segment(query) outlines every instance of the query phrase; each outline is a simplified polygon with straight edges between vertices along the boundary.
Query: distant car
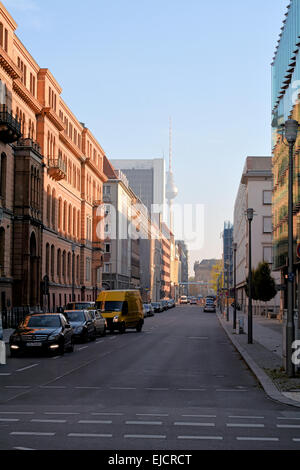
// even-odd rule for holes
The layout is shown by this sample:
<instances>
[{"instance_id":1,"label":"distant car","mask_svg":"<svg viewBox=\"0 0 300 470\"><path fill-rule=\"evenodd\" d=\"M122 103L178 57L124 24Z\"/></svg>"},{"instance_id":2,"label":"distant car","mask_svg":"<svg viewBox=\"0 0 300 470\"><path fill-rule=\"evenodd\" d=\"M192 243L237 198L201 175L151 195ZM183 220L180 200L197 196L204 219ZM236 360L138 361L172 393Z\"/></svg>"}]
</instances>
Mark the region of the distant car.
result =
<instances>
[{"instance_id":1,"label":"distant car","mask_svg":"<svg viewBox=\"0 0 300 470\"><path fill-rule=\"evenodd\" d=\"M196 305L197 303L197 299L194 297L193 296L190 300L190 304L193 305L191 304Z\"/></svg>"},{"instance_id":2,"label":"distant car","mask_svg":"<svg viewBox=\"0 0 300 470\"><path fill-rule=\"evenodd\" d=\"M64 315L72 326L74 331L74 339L75 339L81 342L86 342L90 340L95 340L97 335L95 322L90 314L88 310L70 310L68 311L64 311Z\"/></svg>"},{"instance_id":3,"label":"distant car","mask_svg":"<svg viewBox=\"0 0 300 470\"><path fill-rule=\"evenodd\" d=\"M100 310L91 310L89 309L88 311L94 321L96 330L96 333L99 335L104 336L106 335L107 323L106 321L101 314Z\"/></svg>"},{"instance_id":4,"label":"distant car","mask_svg":"<svg viewBox=\"0 0 300 470\"><path fill-rule=\"evenodd\" d=\"M182 304L187 304L188 302L187 296L186 295L182 295L180 298L179 303Z\"/></svg>"},{"instance_id":5,"label":"distant car","mask_svg":"<svg viewBox=\"0 0 300 470\"><path fill-rule=\"evenodd\" d=\"M77 302L71 302L67 304L65 310L84 310L91 309L95 308L95 302L89 301L79 301Z\"/></svg>"},{"instance_id":6,"label":"distant car","mask_svg":"<svg viewBox=\"0 0 300 470\"><path fill-rule=\"evenodd\" d=\"M216 311L216 307L214 301L211 299L207 299L204 307L204 312L211 312L215 313Z\"/></svg>"},{"instance_id":7,"label":"distant car","mask_svg":"<svg viewBox=\"0 0 300 470\"><path fill-rule=\"evenodd\" d=\"M148 303L149 304L143 304L144 312L144 316L146 317L153 316L154 314L154 310L152 304Z\"/></svg>"},{"instance_id":8,"label":"distant car","mask_svg":"<svg viewBox=\"0 0 300 470\"><path fill-rule=\"evenodd\" d=\"M177 305L176 304L174 299L170 299L168 302L169 308L173 308Z\"/></svg>"},{"instance_id":9,"label":"distant car","mask_svg":"<svg viewBox=\"0 0 300 470\"><path fill-rule=\"evenodd\" d=\"M162 304L159 302L152 302L152 306L154 310L155 313L160 312L164 311L163 310Z\"/></svg>"},{"instance_id":10,"label":"distant car","mask_svg":"<svg viewBox=\"0 0 300 470\"><path fill-rule=\"evenodd\" d=\"M168 308L168 301L164 299L163 299L159 302L161 302L163 309L163 310L167 310Z\"/></svg>"},{"instance_id":11,"label":"distant car","mask_svg":"<svg viewBox=\"0 0 300 470\"><path fill-rule=\"evenodd\" d=\"M30 350L37 350L39 349L45 352L49 352L63 354L67 350L71 352L74 350L74 330L66 319L64 315L60 314L46 313L44 314L35 314L26 316L11 336L9 341L10 347L10 352L12 357Z\"/></svg>"}]
</instances>

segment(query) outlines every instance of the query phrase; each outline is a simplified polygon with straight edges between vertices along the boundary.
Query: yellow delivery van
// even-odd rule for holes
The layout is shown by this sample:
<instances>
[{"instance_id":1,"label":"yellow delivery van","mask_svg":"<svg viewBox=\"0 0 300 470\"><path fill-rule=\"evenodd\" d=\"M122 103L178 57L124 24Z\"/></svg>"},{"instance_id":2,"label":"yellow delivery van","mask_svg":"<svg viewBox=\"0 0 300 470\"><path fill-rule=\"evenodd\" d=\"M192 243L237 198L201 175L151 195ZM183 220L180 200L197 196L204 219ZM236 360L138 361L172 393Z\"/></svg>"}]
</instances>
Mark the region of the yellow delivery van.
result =
<instances>
[{"instance_id":1,"label":"yellow delivery van","mask_svg":"<svg viewBox=\"0 0 300 470\"><path fill-rule=\"evenodd\" d=\"M143 306L140 292L137 290L108 290L106 291L102 291L97 298L96 307L101 310L102 316L107 320L107 328L112 332L116 330L123 334L128 329L136 329L137 333L141 331L144 323L144 319Z\"/></svg>"}]
</instances>

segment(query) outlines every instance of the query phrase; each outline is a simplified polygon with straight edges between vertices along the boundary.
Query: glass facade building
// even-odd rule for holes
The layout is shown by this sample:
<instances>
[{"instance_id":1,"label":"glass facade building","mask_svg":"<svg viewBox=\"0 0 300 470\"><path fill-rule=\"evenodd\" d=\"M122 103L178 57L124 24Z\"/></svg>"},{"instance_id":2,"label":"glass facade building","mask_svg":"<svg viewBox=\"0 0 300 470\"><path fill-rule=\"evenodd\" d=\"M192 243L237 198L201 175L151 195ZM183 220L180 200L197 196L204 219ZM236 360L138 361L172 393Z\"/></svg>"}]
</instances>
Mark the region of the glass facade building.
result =
<instances>
[{"instance_id":1,"label":"glass facade building","mask_svg":"<svg viewBox=\"0 0 300 470\"><path fill-rule=\"evenodd\" d=\"M282 133L280 129L287 119L294 119L300 122L300 56L299 52L300 44L300 0L291 0L286 12L272 64L272 114L273 188L273 267L284 274L287 266L288 240L288 174L289 150L286 142L283 142ZM298 135L294 150L294 173L293 177L294 183L293 189L294 205L294 260L297 265L300 261L295 250L300 239L300 139Z\"/></svg>"}]
</instances>

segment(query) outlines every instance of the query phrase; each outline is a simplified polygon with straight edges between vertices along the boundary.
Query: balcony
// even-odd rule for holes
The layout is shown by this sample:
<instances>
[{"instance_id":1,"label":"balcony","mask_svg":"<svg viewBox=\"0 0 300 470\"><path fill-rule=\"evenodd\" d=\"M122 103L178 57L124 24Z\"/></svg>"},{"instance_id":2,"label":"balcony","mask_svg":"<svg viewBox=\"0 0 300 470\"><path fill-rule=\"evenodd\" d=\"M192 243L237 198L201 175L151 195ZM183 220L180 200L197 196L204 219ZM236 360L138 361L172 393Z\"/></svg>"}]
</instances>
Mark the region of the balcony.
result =
<instances>
[{"instance_id":1,"label":"balcony","mask_svg":"<svg viewBox=\"0 0 300 470\"><path fill-rule=\"evenodd\" d=\"M48 157L48 173L50 177L57 181L59 181L66 178L67 174L67 168L65 162L60 158L54 158Z\"/></svg>"},{"instance_id":2,"label":"balcony","mask_svg":"<svg viewBox=\"0 0 300 470\"><path fill-rule=\"evenodd\" d=\"M5 143L12 143L16 141L21 138L22 134L21 129L21 123L15 118L13 116L12 112L8 112L6 105L0 105L0 140Z\"/></svg>"},{"instance_id":3,"label":"balcony","mask_svg":"<svg viewBox=\"0 0 300 470\"><path fill-rule=\"evenodd\" d=\"M18 146L16 147L24 147L29 148L34 150L38 153L41 154L41 149L39 144L32 139L28 137L29 138L25 138L19 139L16 145Z\"/></svg>"}]
</instances>

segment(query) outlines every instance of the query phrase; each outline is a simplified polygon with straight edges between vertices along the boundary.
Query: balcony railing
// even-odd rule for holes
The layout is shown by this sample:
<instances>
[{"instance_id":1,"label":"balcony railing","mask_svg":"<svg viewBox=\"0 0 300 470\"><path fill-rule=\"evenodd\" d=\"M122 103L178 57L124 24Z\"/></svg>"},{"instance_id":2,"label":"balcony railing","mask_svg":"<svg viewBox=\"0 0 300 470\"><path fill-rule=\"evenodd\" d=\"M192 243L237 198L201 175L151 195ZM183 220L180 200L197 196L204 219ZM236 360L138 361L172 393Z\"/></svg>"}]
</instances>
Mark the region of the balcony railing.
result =
<instances>
[{"instance_id":1,"label":"balcony railing","mask_svg":"<svg viewBox=\"0 0 300 470\"><path fill-rule=\"evenodd\" d=\"M51 177L57 181L61 180L66 178L67 174L67 170L66 163L60 158L56 158L48 157L48 173Z\"/></svg>"},{"instance_id":2,"label":"balcony railing","mask_svg":"<svg viewBox=\"0 0 300 470\"><path fill-rule=\"evenodd\" d=\"M22 134L21 129L21 123L13 116L12 112L8 111L6 105L0 105L0 141L7 143L12 143L16 141L21 138Z\"/></svg>"},{"instance_id":3,"label":"balcony railing","mask_svg":"<svg viewBox=\"0 0 300 470\"><path fill-rule=\"evenodd\" d=\"M28 137L29 138L23 138L18 140L17 145L17 147L28 147L34 149L36 152L41 153L41 149L39 144L32 139Z\"/></svg>"}]
</instances>

